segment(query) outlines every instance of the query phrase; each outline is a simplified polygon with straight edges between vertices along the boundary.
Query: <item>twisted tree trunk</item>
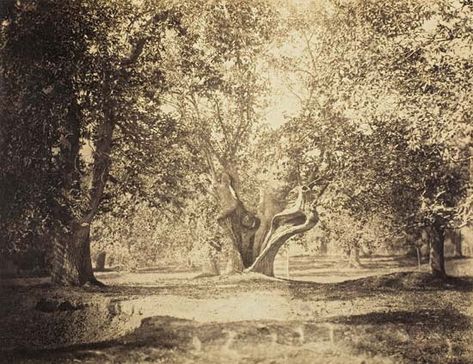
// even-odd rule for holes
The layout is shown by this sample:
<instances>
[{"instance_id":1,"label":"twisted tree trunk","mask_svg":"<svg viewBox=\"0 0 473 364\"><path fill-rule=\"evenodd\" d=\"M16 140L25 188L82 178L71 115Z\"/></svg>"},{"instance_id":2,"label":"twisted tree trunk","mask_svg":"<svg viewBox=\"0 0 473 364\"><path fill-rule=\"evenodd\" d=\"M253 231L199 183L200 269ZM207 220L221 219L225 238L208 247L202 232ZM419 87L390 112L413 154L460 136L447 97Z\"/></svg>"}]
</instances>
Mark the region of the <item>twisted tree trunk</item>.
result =
<instances>
[{"instance_id":1,"label":"twisted tree trunk","mask_svg":"<svg viewBox=\"0 0 473 364\"><path fill-rule=\"evenodd\" d=\"M263 190L257 216L246 209L238 195L237 178L234 173L224 171L215 185L215 189L220 203L221 213L218 218L218 222L225 230L232 241L231 254L227 268L227 272L243 271L260 273L270 276L274 276L274 260L280 248L293 236L313 228L318 223L318 218L314 204L309 204L307 200L312 194L311 188L304 186L300 186L290 191L288 199L281 198L285 191L273 191Z\"/></svg>"},{"instance_id":2,"label":"twisted tree trunk","mask_svg":"<svg viewBox=\"0 0 473 364\"><path fill-rule=\"evenodd\" d=\"M314 205L307 203L307 196L311 190L305 186L299 186L290 192L298 194L293 202L285 209L273 217L269 229L261 246L261 251L251 266L245 271L262 273L269 276L274 276L274 260L280 248L293 236L297 234L302 233L311 229L316 225L319 219Z\"/></svg>"},{"instance_id":3,"label":"twisted tree trunk","mask_svg":"<svg viewBox=\"0 0 473 364\"><path fill-rule=\"evenodd\" d=\"M260 199L257 212L257 215L260 220L260 225L258 229L255 233L252 256L254 261L260 254L265 244L266 237L271 228L273 217L282 211L283 211L286 206L285 196L288 192L284 191L278 191L266 189L262 189L260 192Z\"/></svg>"}]
</instances>

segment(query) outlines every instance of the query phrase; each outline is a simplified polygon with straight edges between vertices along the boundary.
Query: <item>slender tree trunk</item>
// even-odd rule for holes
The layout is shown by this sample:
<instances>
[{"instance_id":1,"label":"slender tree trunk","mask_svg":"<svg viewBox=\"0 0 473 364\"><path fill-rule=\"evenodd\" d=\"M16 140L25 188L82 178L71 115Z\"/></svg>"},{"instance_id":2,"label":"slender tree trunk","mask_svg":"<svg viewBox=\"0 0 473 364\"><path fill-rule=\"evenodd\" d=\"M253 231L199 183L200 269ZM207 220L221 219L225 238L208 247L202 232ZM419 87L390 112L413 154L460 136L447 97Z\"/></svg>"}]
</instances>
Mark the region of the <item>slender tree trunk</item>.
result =
<instances>
[{"instance_id":1,"label":"slender tree trunk","mask_svg":"<svg viewBox=\"0 0 473 364\"><path fill-rule=\"evenodd\" d=\"M360 268L361 266L361 264L359 256L359 248L357 247L351 247L349 253L349 259L348 263L350 267L355 268Z\"/></svg>"},{"instance_id":2,"label":"slender tree trunk","mask_svg":"<svg viewBox=\"0 0 473 364\"><path fill-rule=\"evenodd\" d=\"M80 163L80 150L81 146L80 142L81 132L81 121L82 115L78 104L75 95L72 95L69 109L66 117L68 122L66 142L61 144L61 151L64 161L64 173L65 177L64 186L64 190L68 198L72 197L76 198L79 197L81 188L80 183L81 178ZM71 90L73 87L71 84Z\"/></svg>"},{"instance_id":3,"label":"slender tree trunk","mask_svg":"<svg viewBox=\"0 0 473 364\"><path fill-rule=\"evenodd\" d=\"M235 247L233 244L230 249L229 256L225 270L225 274L229 274L233 273L242 272L244 268L243 262L241 256L239 252Z\"/></svg>"},{"instance_id":4,"label":"slender tree trunk","mask_svg":"<svg viewBox=\"0 0 473 364\"><path fill-rule=\"evenodd\" d=\"M417 261L418 267L418 271L422 270L421 269L421 256L420 247L417 246L415 247L416 251Z\"/></svg>"},{"instance_id":5,"label":"slender tree trunk","mask_svg":"<svg viewBox=\"0 0 473 364\"><path fill-rule=\"evenodd\" d=\"M201 274L198 275L198 277L205 277L216 276L220 274L219 268L218 267L218 263L216 257L210 256L205 260L203 265Z\"/></svg>"},{"instance_id":6,"label":"slender tree trunk","mask_svg":"<svg viewBox=\"0 0 473 364\"><path fill-rule=\"evenodd\" d=\"M319 252L318 250L318 255L322 256L326 256L328 251L327 242L325 239L322 239L320 243Z\"/></svg>"},{"instance_id":7,"label":"slender tree trunk","mask_svg":"<svg viewBox=\"0 0 473 364\"><path fill-rule=\"evenodd\" d=\"M431 272L434 276L442 278L446 278L444 250L445 228L439 223L435 223L432 232L430 242L430 256L429 254Z\"/></svg>"},{"instance_id":8,"label":"slender tree trunk","mask_svg":"<svg viewBox=\"0 0 473 364\"><path fill-rule=\"evenodd\" d=\"M207 247L208 251L201 267L201 273L194 278L209 277L216 276L220 275L220 270L218 264L218 260L217 255L222 249L221 245L217 242L210 241Z\"/></svg>"},{"instance_id":9,"label":"slender tree trunk","mask_svg":"<svg viewBox=\"0 0 473 364\"><path fill-rule=\"evenodd\" d=\"M106 252L102 251L97 255L95 269L97 271L103 271L105 270L106 256Z\"/></svg>"},{"instance_id":10,"label":"slender tree trunk","mask_svg":"<svg viewBox=\"0 0 473 364\"><path fill-rule=\"evenodd\" d=\"M454 249L454 257L459 258L463 257L462 250L462 234L460 230L461 229L455 229L453 232L452 237L452 241Z\"/></svg>"},{"instance_id":11,"label":"slender tree trunk","mask_svg":"<svg viewBox=\"0 0 473 364\"><path fill-rule=\"evenodd\" d=\"M186 264L187 268L194 269L195 267L195 265L193 259L191 257L187 257L186 262Z\"/></svg>"}]
</instances>

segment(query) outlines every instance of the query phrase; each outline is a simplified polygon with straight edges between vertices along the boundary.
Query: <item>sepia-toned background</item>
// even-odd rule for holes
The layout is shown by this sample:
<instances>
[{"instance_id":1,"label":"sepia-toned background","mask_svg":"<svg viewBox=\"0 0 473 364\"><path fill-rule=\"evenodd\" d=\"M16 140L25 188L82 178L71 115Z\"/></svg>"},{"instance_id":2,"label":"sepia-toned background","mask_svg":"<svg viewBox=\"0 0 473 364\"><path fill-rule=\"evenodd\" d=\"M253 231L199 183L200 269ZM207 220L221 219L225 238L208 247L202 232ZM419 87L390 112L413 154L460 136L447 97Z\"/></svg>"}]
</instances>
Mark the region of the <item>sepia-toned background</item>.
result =
<instances>
[{"instance_id":1,"label":"sepia-toned background","mask_svg":"<svg viewBox=\"0 0 473 364\"><path fill-rule=\"evenodd\" d=\"M0 0L0 358L0 362L186 363L472 363L473 315L473 159L473 3L469 0L311 0L175 0Z\"/></svg>"}]
</instances>

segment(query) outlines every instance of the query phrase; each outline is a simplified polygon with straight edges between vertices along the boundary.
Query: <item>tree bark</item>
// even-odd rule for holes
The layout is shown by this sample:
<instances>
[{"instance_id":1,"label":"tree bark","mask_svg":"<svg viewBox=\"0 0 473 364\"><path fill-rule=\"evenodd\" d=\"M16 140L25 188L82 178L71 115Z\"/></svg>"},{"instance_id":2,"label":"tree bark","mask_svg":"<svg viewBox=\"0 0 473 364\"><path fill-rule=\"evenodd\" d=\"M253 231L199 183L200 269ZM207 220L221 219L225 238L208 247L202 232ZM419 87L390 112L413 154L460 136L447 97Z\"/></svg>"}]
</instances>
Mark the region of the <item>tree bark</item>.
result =
<instances>
[{"instance_id":1,"label":"tree bark","mask_svg":"<svg viewBox=\"0 0 473 364\"><path fill-rule=\"evenodd\" d=\"M265 254L261 255L255 262L252 266L247 269L248 272L254 272L263 274L269 276L274 276L274 263L277 253L279 249L283 243L277 245L273 245L267 250Z\"/></svg>"},{"instance_id":2,"label":"tree bark","mask_svg":"<svg viewBox=\"0 0 473 364\"><path fill-rule=\"evenodd\" d=\"M261 252L250 267L245 271L261 273L270 276L274 276L274 260L279 250L292 236L309 230L315 226L319 220L316 210L314 205L307 203L306 198L310 190L306 186L302 186L291 191L297 193L297 196L291 205L287 208L273 217L270 228L263 242Z\"/></svg>"},{"instance_id":3,"label":"tree bark","mask_svg":"<svg viewBox=\"0 0 473 364\"><path fill-rule=\"evenodd\" d=\"M415 247L416 252L417 262L418 271L421 271L421 254L420 247L418 246Z\"/></svg>"},{"instance_id":4,"label":"tree bark","mask_svg":"<svg viewBox=\"0 0 473 364\"><path fill-rule=\"evenodd\" d=\"M94 276L92 266L90 252L90 226L97 212L106 184L110 167L110 155L112 144L114 125L114 107L113 103L109 103L105 106L104 113L104 118L98 129L98 134L95 146L94 160L91 183L87 197L87 207L80 218L71 217L69 220L68 233L58 239L54 245L54 256L52 270L52 282L57 284L68 285L81 286L87 283L102 285Z\"/></svg>"},{"instance_id":5,"label":"tree bark","mask_svg":"<svg viewBox=\"0 0 473 364\"><path fill-rule=\"evenodd\" d=\"M260 223L259 219L245 208L238 196L237 186L235 180L238 178L234 176L235 172L224 171L221 175L218 181L215 181L215 189L221 208L221 212L217 220L220 225L226 232L232 242L231 252L227 266L227 271L242 271L242 268L247 267L252 264L252 251L254 240L254 235Z\"/></svg>"},{"instance_id":6,"label":"tree bark","mask_svg":"<svg viewBox=\"0 0 473 364\"><path fill-rule=\"evenodd\" d=\"M82 222L73 216L73 207L76 203L75 199L80 198L81 192L80 150L81 122L81 112L71 86L71 98L65 126L65 130L61 140L61 154L64 162L63 166L64 174L63 197L68 206L57 207L56 214L58 219L67 231L55 235L53 247L53 257L51 270L52 282L57 284L66 285L80 286L88 282L96 283L92 268L90 252L90 224Z\"/></svg>"},{"instance_id":7,"label":"tree bark","mask_svg":"<svg viewBox=\"0 0 473 364\"><path fill-rule=\"evenodd\" d=\"M82 226L76 223L72 228L72 233L65 237L65 240L56 242L52 268L52 279L53 283L64 285L81 286L88 282L93 283L97 282L93 273L90 251L90 226L86 225Z\"/></svg>"},{"instance_id":8,"label":"tree bark","mask_svg":"<svg viewBox=\"0 0 473 364\"><path fill-rule=\"evenodd\" d=\"M253 262L259 255L263 249L263 245L265 241L266 236L270 230L273 217L285 209L285 202L283 196L285 191L269 191L266 189L261 189L260 194L260 202L259 200L257 215L260 221L260 225L255 234L252 255Z\"/></svg>"},{"instance_id":9,"label":"tree bark","mask_svg":"<svg viewBox=\"0 0 473 364\"><path fill-rule=\"evenodd\" d=\"M78 104L75 95L72 95L70 104L66 118L67 122L67 134L61 144L61 151L64 161L64 174L65 178L64 183L64 191L68 198L74 197L78 197L80 193L80 180L81 176L80 165L80 155L81 119L82 115ZM71 84L71 90L74 88Z\"/></svg>"},{"instance_id":10,"label":"tree bark","mask_svg":"<svg viewBox=\"0 0 473 364\"><path fill-rule=\"evenodd\" d=\"M238 191L239 181L235 169L222 162L225 168L218 179L214 173L214 189L219 201L221 212L217 219L219 223L229 236L232 242L231 252L226 272L237 272L241 271L262 273L270 276L274 275L273 267L275 258L280 248L288 239L297 234L305 232L315 226L319 220L314 205L308 203L308 197L313 195L312 188L305 186L300 186L287 193L287 189L262 190L257 216L247 210L239 198Z\"/></svg>"},{"instance_id":11,"label":"tree bark","mask_svg":"<svg viewBox=\"0 0 473 364\"><path fill-rule=\"evenodd\" d=\"M430 266L432 275L441 278L446 278L444 251L445 228L441 224L436 222L431 230L430 245L430 256L429 254Z\"/></svg>"}]
</instances>

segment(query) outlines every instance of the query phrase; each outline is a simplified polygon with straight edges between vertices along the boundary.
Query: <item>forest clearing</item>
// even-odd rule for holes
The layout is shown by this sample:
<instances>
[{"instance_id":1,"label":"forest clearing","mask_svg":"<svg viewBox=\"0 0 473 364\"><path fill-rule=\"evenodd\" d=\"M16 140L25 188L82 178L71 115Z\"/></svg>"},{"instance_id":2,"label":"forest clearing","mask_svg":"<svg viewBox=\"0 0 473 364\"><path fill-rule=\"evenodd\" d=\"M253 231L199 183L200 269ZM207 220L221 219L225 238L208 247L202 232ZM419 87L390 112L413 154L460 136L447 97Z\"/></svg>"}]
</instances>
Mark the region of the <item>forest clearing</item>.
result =
<instances>
[{"instance_id":1,"label":"forest clearing","mask_svg":"<svg viewBox=\"0 0 473 364\"><path fill-rule=\"evenodd\" d=\"M50 362L73 363L137 363L146 362L169 363L388 363L471 363L473 356L473 278L452 279L447 281L432 279L425 264L420 272L416 271L415 260L389 257L374 258L370 268L365 260L363 270L346 269L343 273L333 265L333 258L307 264L308 257L293 257L293 281L282 278L265 278L259 274L226 276L193 279L197 272L157 268L135 273L104 272L97 275L109 286L101 289L92 287L65 291L44 282L36 282L36 286L9 286L16 293L3 296L1 317L4 325L0 332L0 341L11 350L2 352L2 362L35 363ZM473 277L473 258L447 261L447 272ZM276 265L276 273L285 273L284 260ZM326 276L340 283L328 283ZM333 269L316 267L320 263ZM388 268L392 273L381 275ZM299 275L308 281L297 280ZM8 308L15 307L14 315Z\"/></svg>"}]
</instances>

